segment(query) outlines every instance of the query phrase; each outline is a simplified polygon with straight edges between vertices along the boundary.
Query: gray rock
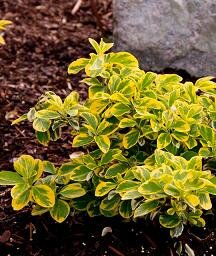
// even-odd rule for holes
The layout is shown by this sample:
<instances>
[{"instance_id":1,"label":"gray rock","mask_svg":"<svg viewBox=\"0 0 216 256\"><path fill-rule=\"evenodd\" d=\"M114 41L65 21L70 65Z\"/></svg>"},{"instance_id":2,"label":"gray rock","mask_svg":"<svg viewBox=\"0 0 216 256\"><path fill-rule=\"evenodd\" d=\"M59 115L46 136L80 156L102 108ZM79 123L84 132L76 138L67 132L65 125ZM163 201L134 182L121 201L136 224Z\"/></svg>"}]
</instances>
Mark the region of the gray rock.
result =
<instances>
[{"instance_id":1,"label":"gray rock","mask_svg":"<svg viewBox=\"0 0 216 256\"><path fill-rule=\"evenodd\" d=\"M129 51L135 54L141 62L143 68L146 70L160 71L169 68L185 70L193 76L198 77L208 75L216 76L216 0L113 0L114 22L114 39L116 50L120 50Z\"/></svg>"}]
</instances>

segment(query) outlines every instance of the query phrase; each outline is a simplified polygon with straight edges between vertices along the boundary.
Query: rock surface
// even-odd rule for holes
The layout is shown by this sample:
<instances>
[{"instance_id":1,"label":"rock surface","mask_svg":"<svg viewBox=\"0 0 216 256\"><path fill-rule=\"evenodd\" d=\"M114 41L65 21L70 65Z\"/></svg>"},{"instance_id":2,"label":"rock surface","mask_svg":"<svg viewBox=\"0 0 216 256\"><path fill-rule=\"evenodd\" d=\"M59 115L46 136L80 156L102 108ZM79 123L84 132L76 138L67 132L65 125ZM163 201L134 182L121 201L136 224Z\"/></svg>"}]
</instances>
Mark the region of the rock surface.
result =
<instances>
[{"instance_id":1,"label":"rock surface","mask_svg":"<svg viewBox=\"0 0 216 256\"><path fill-rule=\"evenodd\" d=\"M114 39L116 50L132 51L140 60L143 68L146 70L160 71L166 68L170 68L187 71L190 75L198 77L208 75L216 76L216 0L113 0L114 22Z\"/></svg>"}]
</instances>

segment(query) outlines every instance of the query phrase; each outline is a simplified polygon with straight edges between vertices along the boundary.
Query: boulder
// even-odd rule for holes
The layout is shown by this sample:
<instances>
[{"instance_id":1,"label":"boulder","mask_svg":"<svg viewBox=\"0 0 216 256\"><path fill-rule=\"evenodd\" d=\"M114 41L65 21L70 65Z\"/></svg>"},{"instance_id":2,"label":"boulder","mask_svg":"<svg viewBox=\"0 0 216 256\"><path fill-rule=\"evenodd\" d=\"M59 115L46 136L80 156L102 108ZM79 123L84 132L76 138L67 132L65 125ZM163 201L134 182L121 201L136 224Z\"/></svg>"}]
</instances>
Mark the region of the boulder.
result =
<instances>
[{"instance_id":1,"label":"boulder","mask_svg":"<svg viewBox=\"0 0 216 256\"><path fill-rule=\"evenodd\" d=\"M114 26L114 39L116 50L127 51L134 53L140 61L142 66L145 70L161 71L168 67L177 70L185 70L191 75L197 77L209 75L216 76L216 0L113 0Z\"/></svg>"}]
</instances>

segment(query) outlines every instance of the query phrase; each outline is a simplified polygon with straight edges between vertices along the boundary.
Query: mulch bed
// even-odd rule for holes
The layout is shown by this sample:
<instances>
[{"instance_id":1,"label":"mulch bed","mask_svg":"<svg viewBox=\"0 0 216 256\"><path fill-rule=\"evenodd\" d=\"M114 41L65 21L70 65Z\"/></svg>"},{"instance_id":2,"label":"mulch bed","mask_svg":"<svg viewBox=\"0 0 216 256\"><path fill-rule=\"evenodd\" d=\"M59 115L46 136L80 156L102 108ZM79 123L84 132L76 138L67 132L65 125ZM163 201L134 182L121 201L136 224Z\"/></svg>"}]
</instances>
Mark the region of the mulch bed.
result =
<instances>
[{"instance_id":1,"label":"mulch bed","mask_svg":"<svg viewBox=\"0 0 216 256\"><path fill-rule=\"evenodd\" d=\"M71 61L82 56L87 56L92 50L88 42L89 37L99 40L103 36L109 39L112 34L112 11L111 0L100 0L96 1L84 0L78 10L73 10L77 0L0 0L0 18L11 20L14 24L5 32L6 45L0 48L0 153L0 169L11 170L14 159L23 154L28 154L41 159L48 159L56 164L69 160L69 155L73 152L69 133L66 129L61 139L47 147L40 146L35 139L34 132L30 125L26 123L11 127L11 121L26 111L34 105L40 95L47 90L51 90L64 97L72 90L77 90L83 100L87 94L87 89L85 85L80 83L81 75L70 78L67 74L67 67ZM177 255L173 247L175 242L169 238L168 231L160 228L156 223L149 225L149 221L140 220L136 222L126 222L119 218L89 218L84 214L77 216L70 216L64 224L57 224L47 215L32 218L29 207L15 213L10 206L10 187L0 187L0 256L8 255L15 256L49 256L83 256L87 255L98 256L106 255L111 256L166 255ZM214 215L207 215L207 228L200 230L188 228L180 239L184 243L188 243L195 251L197 255L216 255L215 219ZM107 226L109 232L105 236L101 235Z\"/></svg>"}]
</instances>

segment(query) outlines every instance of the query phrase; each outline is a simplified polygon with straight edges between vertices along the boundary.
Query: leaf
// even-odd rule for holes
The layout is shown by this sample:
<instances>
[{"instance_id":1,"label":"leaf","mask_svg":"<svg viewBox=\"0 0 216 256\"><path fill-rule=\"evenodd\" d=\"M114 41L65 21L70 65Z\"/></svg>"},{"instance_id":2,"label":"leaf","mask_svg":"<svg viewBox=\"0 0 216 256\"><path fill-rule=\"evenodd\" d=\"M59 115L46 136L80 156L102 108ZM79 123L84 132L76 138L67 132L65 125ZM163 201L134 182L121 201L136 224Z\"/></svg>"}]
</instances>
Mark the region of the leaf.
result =
<instances>
[{"instance_id":1,"label":"leaf","mask_svg":"<svg viewBox=\"0 0 216 256\"><path fill-rule=\"evenodd\" d=\"M90 105L90 111L94 114L99 114L104 111L104 110L107 106L109 104L109 100L105 99L101 99L101 98L99 99L93 99ZM89 93L90 94L92 94L91 90ZM89 89L90 90L92 87L89 88Z\"/></svg>"},{"instance_id":2,"label":"leaf","mask_svg":"<svg viewBox=\"0 0 216 256\"><path fill-rule=\"evenodd\" d=\"M80 134L74 137L72 145L74 147L79 147L84 146L89 144L93 141L93 137L88 135L89 134L84 133L80 133Z\"/></svg>"},{"instance_id":3,"label":"leaf","mask_svg":"<svg viewBox=\"0 0 216 256\"><path fill-rule=\"evenodd\" d=\"M99 207L100 201L98 200L94 200L90 201L87 205L87 209L86 209L89 216L92 217L99 216L101 215Z\"/></svg>"},{"instance_id":4,"label":"leaf","mask_svg":"<svg viewBox=\"0 0 216 256\"><path fill-rule=\"evenodd\" d=\"M39 142L40 143L45 146L47 146L49 141L50 141L50 135L49 131L43 132L36 131L36 137Z\"/></svg>"},{"instance_id":5,"label":"leaf","mask_svg":"<svg viewBox=\"0 0 216 256\"><path fill-rule=\"evenodd\" d=\"M88 124L92 129L92 131L96 132L97 127L98 125L98 121L95 115L94 115L91 113L85 112L81 114L81 118L82 116Z\"/></svg>"},{"instance_id":6,"label":"leaf","mask_svg":"<svg viewBox=\"0 0 216 256\"><path fill-rule=\"evenodd\" d=\"M158 136L157 143L157 147L158 149L162 149L166 147L171 143L172 139L170 134L166 133L162 133Z\"/></svg>"},{"instance_id":7,"label":"leaf","mask_svg":"<svg viewBox=\"0 0 216 256\"><path fill-rule=\"evenodd\" d=\"M85 68L85 66L89 63L89 59L85 58L79 58L81 59L76 59L78 60L74 61L69 65L68 70L68 74L76 74L81 71L81 70Z\"/></svg>"},{"instance_id":8,"label":"leaf","mask_svg":"<svg viewBox=\"0 0 216 256\"><path fill-rule=\"evenodd\" d=\"M5 43L5 41L3 37L1 35L0 38L0 44L4 45Z\"/></svg>"},{"instance_id":9,"label":"leaf","mask_svg":"<svg viewBox=\"0 0 216 256\"><path fill-rule=\"evenodd\" d=\"M199 203L202 208L206 210L210 210L212 207L212 205L210 197L208 193L200 193L199 196Z\"/></svg>"},{"instance_id":10,"label":"leaf","mask_svg":"<svg viewBox=\"0 0 216 256\"><path fill-rule=\"evenodd\" d=\"M120 122L119 124L119 128L123 128L132 127L136 126L136 121L132 119L127 118L123 118Z\"/></svg>"},{"instance_id":11,"label":"leaf","mask_svg":"<svg viewBox=\"0 0 216 256\"><path fill-rule=\"evenodd\" d=\"M170 128L171 128L178 132L186 133L190 131L190 125L186 122L182 120L176 120Z\"/></svg>"},{"instance_id":12,"label":"leaf","mask_svg":"<svg viewBox=\"0 0 216 256\"><path fill-rule=\"evenodd\" d=\"M64 101L64 105L63 103L64 108L70 109L72 107L78 103L79 97L79 93L75 91L73 91L69 93L69 96L68 94Z\"/></svg>"},{"instance_id":13,"label":"leaf","mask_svg":"<svg viewBox=\"0 0 216 256\"><path fill-rule=\"evenodd\" d=\"M136 129L132 129L131 131L126 134L125 135L123 138L123 144L124 148L128 149L135 145L138 141L139 140L140 132Z\"/></svg>"},{"instance_id":14,"label":"leaf","mask_svg":"<svg viewBox=\"0 0 216 256\"><path fill-rule=\"evenodd\" d=\"M90 86L97 86L104 87L102 83L96 78L93 78L89 77L84 79L80 82L83 82Z\"/></svg>"},{"instance_id":15,"label":"leaf","mask_svg":"<svg viewBox=\"0 0 216 256\"><path fill-rule=\"evenodd\" d=\"M150 176L150 171L146 168L144 167L146 166L137 166L137 167L132 169L133 174L137 180L145 182L143 181L145 181L149 180Z\"/></svg>"},{"instance_id":16,"label":"leaf","mask_svg":"<svg viewBox=\"0 0 216 256\"><path fill-rule=\"evenodd\" d=\"M85 67L85 71L87 76L92 77L96 77L103 74L104 69L105 59L104 55L100 54L98 55L94 54L90 54L91 58L89 62Z\"/></svg>"},{"instance_id":17,"label":"leaf","mask_svg":"<svg viewBox=\"0 0 216 256\"><path fill-rule=\"evenodd\" d=\"M123 192L136 191L140 185L140 182L128 180L125 180L121 182L116 189L116 192L121 193Z\"/></svg>"},{"instance_id":18,"label":"leaf","mask_svg":"<svg viewBox=\"0 0 216 256\"><path fill-rule=\"evenodd\" d=\"M74 170L76 168L81 165L78 163L69 162L69 163L62 164L58 171L58 175L63 176L71 174Z\"/></svg>"},{"instance_id":19,"label":"leaf","mask_svg":"<svg viewBox=\"0 0 216 256\"><path fill-rule=\"evenodd\" d=\"M210 149L205 147L201 148L200 147L199 154L200 156L208 158L207 157L213 156L212 155L212 153Z\"/></svg>"},{"instance_id":20,"label":"leaf","mask_svg":"<svg viewBox=\"0 0 216 256\"><path fill-rule=\"evenodd\" d=\"M40 110L35 113L35 117L37 118L48 119L55 119L60 117L60 114L58 112L51 110L45 109L41 109L43 110Z\"/></svg>"},{"instance_id":21,"label":"leaf","mask_svg":"<svg viewBox=\"0 0 216 256\"><path fill-rule=\"evenodd\" d=\"M99 211L100 209L100 214L106 217L112 217L118 215L119 211L118 213L118 207L114 208L116 209L106 210L100 208Z\"/></svg>"},{"instance_id":22,"label":"leaf","mask_svg":"<svg viewBox=\"0 0 216 256\"><path fill-rule=\"evenodd\" d=\"M187 141L184 141L184 144L189 148L187 149L192 149L197 146L197 142L196 139L190 136Z\"/></svg>"},{"instance_id":23,"label":"leaf","mask_svg":"<svg viewBox=\"0 0 216 256\"><path fill-rule=\"evenodd\" d=\"M15 185L19 183L23 183L24 181L20 175L18 173L9 171L1 171L0 174L0 185Z\"/></svg>"},{"instance_id":24,"label":"leaf","mask_svg":"<svg viewBox=\"0 0 216 256\"><path fill-rule=\"evenodd\" d=\"M31 213L33 217L34 216L41 215L49 211L49 209L48 208L44 208L38 205L35 205L34 208L33 208Z\"/></svg>"},{"instance_id":25,"label":"leaf","mask_svg":"<svg viewBox=\"0 0 216 256\"><path fill-rule=\"evenodd\" d=\"M27 114L27 118L29 122L33 122L33 121L35 117L36 110L35 107L34 107L30 108L30 109Z\"/></svg>"},{"instance_id":26,"label":"leaf","mask_svg":"<svg viewBox=\"0 0 216 256\"><path fill-rule=\"evenodd\" d=\"M142 195L137 191L130 191L123 193L121 196L121 200L127 200L134 199L142 197Z\"/></svg>"},{"instance_id":27,"label":"leaf","mask_svg":"<svg viewBox=\"0 0 216 256\"><path fill-rule=\"evenodd\" d=\"M186 151L180 155L187 160L189 160L193 157L198 155L198 153L193 151Z\"/></svg>"},{"instance_id":28,"label":"leaf","mask_svg":"<svg viewBox=\"0 0 216 256\"><path fill-rule=\"evenodd\" d=\"M102 40L104 39L102 37L99 45L101 54L102 53L105 53L107 51L111 48L113 47L113 43L106 43Z\"/></svg>"},{"instance_id":29,"label":"leaf","mask_svg":"<svg viewBox=\"0 0 216 256\"><path fill-rule=\"evenodd\" d=\"M132 217L133 213L131 205L131 200L126 200L128 201L122 201L119 206L119 214L124 218L128 218Z\"/></svg>"},{"instance_id":30,"label":"leaf","mask_svg":"<svg viewBox=\"0 0 216 256\"><path fill-rule=\"evenodd\" d=\"M99 53L100 53L100 46L99 45L94 39L90 38L88 39L90 43L93 47L96 52Z\"/></svg>"},{"instance_id":31,"label":"leaf","mask_svg":"<svg viewBox=\"0 0 216 256\"><path fill-rule=\"evenodd\" d=\"M7 20L0 20L0 30L4 30L7 28L4 28L8 25L12 24L12 22ZM5 42L4 38L0 35L0 44L4 45L5 43Z\"/></svg>"},{"instance_id":32,"label":"leaf","mask_svg":"<svg viewBox=\"0 0 216 256\"><path fill-rule=\"evenodd\" d=\"M178 141L179 141L183 142L188 141L188 142L187 144L185 143L187 145L189 145L190 141L187 140L190 140L188 139L193 137L190 137L189 138L188 134L181 132L173 131L171 134L172 137Z\"/></svg>"},{"instance_id":33,"label":"leaf","mask_svg":"<svg viewBox=\"0 0 216 256\"><path fill-rule=\"evenodd\" d=\"M147 200L143 203L137 208L136 209L134 213L134 218L140 217L148 214L151 212L155 211L158 207L159 206L159 202L154 200Z\"/></svg>"},{"instance_id":34,"label":"leaf","mask_svg":"<svg viewBox=\"0 0 216 256\"><path fill-rule=\"evenodd\" d=\"M27 182L26 184L24 180L23 179L22 183L17 183L11 190L11 196L12 198L16 198L20 196L23 192L28 190L29 188Z\"/></svg>"},{"instance_id":35,"label":"leaf","mask_svg":"<svg viewBox=\"0 0 216 256\"><path fill-rule=\"evenodd\" d=\"M213 129L209 127L202 125L200 127L200 131L201 135L207 143L209 146L213 146L215 142L215 134Z\"/></svg>"},{"instance_id":36,"label":"leaf","mask_svg":"<svg viewBox=\"0 0 216 256\"><path fill-rule=\"evenodd\" d=\"M177 90L173 90L169 95L169 99L168 103L169 107L173 107L172 106L177 99L179 98L180 94L180 90L179 89Z\"/></svg>"},{"instance_id":37,"label":"leaf","mask_svg":"<svg viewBox=\"0 0 216 256\"><path fill-rule=\"evenodd\" d=\"M49 130L51 123L52 122L48 119L36 118L33 122L33 128L37 131L41 132L45 132Z\"/></svg>"},{"instance_id":38,"label":"leaf","mask_svg":"<svg viewBox=\"0 0 216 256\"><path fill-rule=\"evenodd\" d=\"M55 168L54 164L50 163L52 162L47 161L43 161L44 167L44 172L55 175L57 172L56 168Z\"/></svg>"},{"instance_id":39,"label":"leaf","mask_svg":"<svg viewBox=\"0 0 216 256\"><path fill-rule=\"evenodd\" d=\"M216 83L212 81L209 80L211 80L215 77L211 76L206 76L208 77L203 77L197 80L195 84L195 86L199 88L203 91L208 91L212 89L215 89L216 87Z\"/></svg>"},{"instance_id":40,"label":"leaf","mask_svg":"<svg viewBox=\"0 0 216 256\"><path fill-rule=\"evenodd\" d=\"M11 23L12 25L12 22L8 20L0 20L0 30L4 30L6 26L10 25Z\"/></svg>"},{"instance_id":41,"label":"leaf","mask_svg":"<svg viewBox=\"0 0 216 256\"><path fill-rule=\"evenodd\" d=\"M32 176L36 175L36 168L35 168L37 163L32 156L28 155L23 155L20 157L15 161L14 162L14 169L22 176L26 178L32 177Z\"/></svg>"},{"instance_id":42,"label":"leaf","mask_svg":"<svg viewBox=\"0 0 216 256\"><path fill-rule=\"evenodd\" d=\"M128 106L122 103L118 103L114 104L111 108L111 111L112 115L116 116L114 117L119 117L125 114L130 112L131 110L132 109Z\"/></svg>"},{"instance_id":43,"label":"leaf","mask_svg":"<svg viewBox=\"0 0 216 256\"><path fill-rule=\"evenodd\" d=\"M192 157L188 162L187 167L188 170L193 169L191 170L201 171L203 170L202 165L202 157L200 156L196 156Z\"/></svg>"},{"instance_id":44,"label":"leaf","mask_svg":"<svg viewBox=\"0 0 216 256\"><path fill-rule=\"evenodd\" d=\"M27 119L27 114L24 114L12 122L12 125L14 125L23 121Z\"/></svg>"},{"instance_id":45,"label":"leaf","mask_svg":"<svg viewBox=\"0 0 216 256\"><path fill-rule=\"evenodd\" d=\"M110 149L107 153L103 154L100 161L100 165L105 165L111 162L116 158L114 157L121 154L121 150L117 149Z\"/></svg>"},{"instance_id":46,"label":"leaf","mask_svg":"<svg viewBox=\"0 0 216 256\"><path fill-rule=\"evenodd\" d=\"M167 184L164 186L164 191L166 194L176 198L179 198L181 194L180 193L177 187L171 183Z\"/></svg>"},{"instance_id":47,"label":"leaf","mask_svg":"<svg viewBox=\"0 0 216 256\"><path fill-rule=\"evenodd\" d=\"M143 106L149 109L152 109L165 110L166 108L163 102L153 98L149 97L144 97L142 100L142 106Z\"/></svg>"},{"instance_id":48,"label":"leaf","mask_svg":"<svg viewBox=\"0 0 216 256\"><path fill-rule=\"evenodd\" d=\"M96 143L100 149L103 153L107 153L109 151L110 145L110 140L108 136L106 135L97 135L99 136L95 136L94 139Z\"/></svg>"},{"instance_id":49,"label":"leaf","mask_svg":"<svg viewBox=\"0 0 216 256\"><path fill-rule=\"evenodd\" d=\"M172 238L176 237L176 238L182 235L182 233L184 229L184 226L181 222L180 225L179 225L174 228L170 229L170 235Z\"/></svg>"},{"instance_id":50,"label":"leaf","mask_svg":"<svg viewBox=\"0 0 216 256\"><path fill-rule=\"evenodd\" d=\"M157 79L156 82L158 86L159 87L166 88L167 90L173 87L171 86L174 85L175 85L182 81L182 77L179 76L175 74L166 74L162 75L157 75Z\"/></svg>"},{"instance_id":51,"label":"leaf","mask_svg":"<svg viewBox=\"0 0 216 256\"><path fill-rule=\"evenodd\" d=\"M117 185L116 183L110 182L101 181L97 186L95 192L95 196L100 197L105 195L115 188Z\"/></svg>"},{"instance_id":52,"label":"leaf","mask_svg":"<svg viewBox=\"0 0 216 256\"><path fill-rule=\"evenodd\" d=\"M76 210L83 211L87 210L87 206L89 203L90 202L95 199L94 195L90 194L92 193L88 193L83 196L79 198L72 199L71 202L72 207L76 209Z\"/></svg>"},{"instance_id":53,"label":"leaf","mask_svg":"<svg viewBox=\"0 0 216 256\"><path fill-rule=\"evenodd\" d=\"M108 82L108 87L111 93L112 93L116 91L117 91L118 86L121 81L120 77L118 75L114 74L110 77L110 78ZM111 100L113 95L113 93L111 96Z\"/></svg>"},{"instance_id":54,"label":"leaf","mask_svg":"<svg viewBox=\"0 0 216 256\"><path fill-rule=\"evenodd\" d=\"M80 197L86 194L86 192L84 188L81 187L83 186L79 183L75 183L67 185L66 186L62 188L59 192L59 194L67 198L71 198L69 199Z\"/></svg>"},{"instance_id":55,"label":"leaf","mask_svg":"<svg viewBox=\"0 0 216 256\"><path fill-rule=\"evenodd\" d=\"M29 190L25 190L27 191L24 191L20 194L14 198L12 200L12 206L14 210L20 210L26 206L29 202L31 199L31 191Z\"/></svg>"},{"instance_id":56,"label":"leaf","mask_svg":"<svg viewBox=\"0 0 216 256\"><path fill-rule=\"evenodd\" d=\"M91 176L88 175L91 175L92 174L92 170L88 168L84 165L79 165L78 167L74 168L72 172L71 173L71 177L70 175L71 180L78 181L85 181L89 179L87 178Z\"/></svg>"},{"instance_id":57,"label":"leaf","mask_svg":"<svg viewBox=\"0 0 216 256\"><path fill-rule=\"evenodd\" d=\"M159 220L160 223L163 227L168 228L174 228L180 225L181 221L181 219L175 214L173 215L160 215Z\"/></svg>"},{"instance_id":58,"label":"leaf","mask_svg":"<svg viewBox=\"0 0 216 256\"><path fill-rule=\"evenodd\" d=\"M97 129L97 134L100 135L109 135L113 133L118 129L117 125L112 123L105 120L103 120L99 125Z\"/></svg>"},{"instance_id":59,"label":"leaf","mask_svg":"<svg viewBox=\"0 0 216 256\"><path fill-rule=\"evenodd\" d=\"M187 196L186 194L185 200L187 204L193 208L197 206L198 204L199 206L200 200L199 202L199 197L193 194L188 194Z\"/></svg>"},{"instance_id":60,"label":"leaf","mask_svg":"<svg viewBox=\"0 0 216 256\"><path fill-rule=\"evenodd\" d=\"M117 195L115 195L110 199L107 197L102 200L100 205L100 209L102 209L106 211L108 211L112 210L112 211L117 208L120 202L120 197L117 193Z\"/></svg>"},{"instance_id":61,"label":"leaf","mask_svg":"<svg viewBox=\"0 0 216 256\"><path fill-rule=\"evenodd\" d=\"M122 174L123 173L127 170L128 166L127 164L123 163L116 163L118 164L114 164L108 168L105 174L105 177L108 178L113 178L117 176L118 174Z\"/></svg>"},{"instance_id":62,"label":"leaf","mask_svg":"<svg viewBox=\"0 0 216 256\"><path fill-rule=\"evenodd\" d=\"M60 199L57 199L54 206L50 211L50 214L54 220L55 220L59 223L62 223L68 216L70 212L70 207L68 203Z\"/></svg>"},{"instance_id":63,"label":"leaf","mask_svg":"<svg viewBox=\"0 0 216 256\"><path fill-rule=\"evenodd\" d=\"M144 195L149 195L154 194L163 193L162 187L161 187L160 183L157 183L152 181L148 181L144 183L138 188L138 192L139 192Z\"/></svg>"},{"instance_id":64,"label":"leaf","mask_svg":"<svg viewBox=\"0 0 216 256\"><path fill-rule=\"evenodd\" d=\"M151 72L147 72L141 79L142 80L140 80L138 85L140 90L143 91L152 84L155 79L157 75L155 73Z\"/></svg>"},{"instance_id":65,"label":"leaf","mask_svg":"<svg viewBox=\"0 0 216 256\"><path fill-rule=\"evenodd\" d=\"M93 156L89 154L86 154L82 156L82 159L84 163L89 169L93 170L97 168L98 166Z\"/></svg>"},{"instance_id":66,"label":"leaf","mask_svg":"<svg viewBox=\"0 0 216 256\"><path fill-rule=\"evenodd\" d=\"M108 54L108 58L107 62L111 64L118 64L122 66L125 66L133 68L138 68L138 62L136 58L131 54L127 52L119 52L117 53L112 53Z\"/></svg>"},{"instance_id":67,"label":"leaf","mask_svg":"<svg viewBox=\"0 0 216 256\"><path fill-rule=\"evenodd\" d=\"M46 208L53 207L55 203L55 194L53 190L48 186L44 184L39 184L41 185L34 185L32 188L32 195L35 202L39 205L43 207L48 207Z\"/></svg>"}]
</instances>

